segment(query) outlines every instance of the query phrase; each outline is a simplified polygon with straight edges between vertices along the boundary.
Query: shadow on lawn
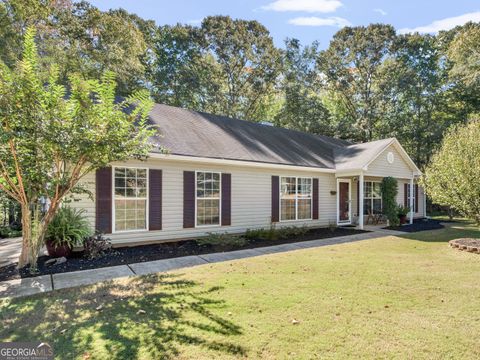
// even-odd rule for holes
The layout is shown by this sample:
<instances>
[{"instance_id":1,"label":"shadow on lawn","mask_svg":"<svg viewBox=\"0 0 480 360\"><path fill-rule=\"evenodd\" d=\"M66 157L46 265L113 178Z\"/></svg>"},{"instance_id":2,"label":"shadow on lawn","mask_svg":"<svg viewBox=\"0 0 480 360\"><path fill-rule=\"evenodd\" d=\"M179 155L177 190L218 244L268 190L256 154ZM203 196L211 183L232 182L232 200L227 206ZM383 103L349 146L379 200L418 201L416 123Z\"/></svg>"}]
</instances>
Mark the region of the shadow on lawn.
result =
<instances>
[{"instance_id":1,"label":"shadow on lawn","mask_svg":"<svg viewBox=\"0 0 480 360\"><path fill-rule=\"evenodd\" d=\"M140 357L144 358L167 359L175 357L179 354L179 348L187 345L200 347L226 354L245 355L247 350L224 338L242 334L242 329L230 321L215 314L212 310L224 307L225 301L213 299L212 294L222 290L219 286L204 290L199 283L179 278L179 275L164 274L133 278L121 283L105 283L96 287L77 288L24 298L14 299L0 309L0 319L3 325L0 331L0 340L21 341L46 341L52 345L58 358L71 358L75 357L132 359Z\"/></svg>"},{"instance_id":2,"label":"shadow on lawn","mask_svg":"<svg viewBox=\"0 0 480 360\"><path fill-rule=\"evenodd\" d=\"M480 228L476 227L474 223L468 222L451 222L444 224L446 225L444 229L430 230L408 233L397 235L396 236L401 238L420 241L425 242L447 242L453 239L462 238L480 238Z\"/></svg>"}]
</instances>

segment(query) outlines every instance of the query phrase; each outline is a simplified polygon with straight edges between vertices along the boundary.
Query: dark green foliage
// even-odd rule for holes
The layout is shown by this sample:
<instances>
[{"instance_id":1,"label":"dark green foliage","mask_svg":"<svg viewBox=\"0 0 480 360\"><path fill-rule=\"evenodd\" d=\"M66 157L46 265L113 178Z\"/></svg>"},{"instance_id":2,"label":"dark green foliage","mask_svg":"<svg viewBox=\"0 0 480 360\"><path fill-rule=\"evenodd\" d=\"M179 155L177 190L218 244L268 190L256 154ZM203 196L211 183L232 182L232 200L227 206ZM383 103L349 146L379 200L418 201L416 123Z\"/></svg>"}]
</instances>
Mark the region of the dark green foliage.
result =
<instances>
[{"instance_id":1,"label":"dark green foliage","mask_svg":"<svg viewBox=\"0 0 480 360\"><path fill-rule=\"evenodd\" d=\"M11 238L18 237L22 236L22 231L18 229L15 229L9 226L4 226L0 227L0 238Z\"/></svg>"},{"instance_id":2,"label":"dark green foliage","mask_svg":"<svg viewBox=\"0 0 480 360\"><path fill-rule=\"evenodd\" d=\"M84 240L91 235L90 225L85 216L85 210L74 209L66 206L59 209L48 226L45 237L45 240L51 242L55 246L60 246L67 243L70 247L82 245Z\"/></svg>"},{"instance_id":3,"label":"dark green foliage","mask_svg":"<svg viewBox=\"0 0 480 360\"><path fill-rule=\"evenodd\" d=\"M236 247L240 247L246 245L249 241L243 237L226 233L208 233L207 236L197 239L196 242L200 245L222 246L229 247L229 246Z\"/></svg>"},{"instance_id":4,"label":"dark green foliage","mask_svg":"<svg viewBox=\"0 0 480 360\"><path fill-rule=\"evenodd\" d=\"M410 208L402 205L397 205L397 214L399 217L406 216L407 216L410 211Z\"/></svg>"},{"instance_id":5,"label":"dark green foliage","mask_svg":"<svg viewBox=\"0 0 480 360\"><path fill-rule=\"evenodd\" d=\"M398 226L399 222L396 199L398 192L398 183L396 179L392 177L384 177L381 184L383 211L389 222L390 226Z\"/></svg>"},{"instance_id":6,"label":"dark green foliage","mask_svg":"<svg viewBox=\"0 0 480 360\"><path fill-rule=\"evenodd\" d=\"M308 227L304 226L291 226L276 228L275 226L271 226L271 227L267 229L263 228L255 229L248 229L243 236L247 239L251 241L258 240L266 241L267 240L279 240L292 239L304 236L308 231Z\"/></svg>"},{"instance_id":7,"label":"dark green foliage","mask_svg":"<svg viewBox=\"0 0 480 360\"><path fill-rule=\"evenodd\" d=\"M84 251L84 256L88 259L96 259L101 257L107 253L112 247L111 240L107 238L102 234L96 234L86 238L83 243Z\"/></svg>"}]
</instances>

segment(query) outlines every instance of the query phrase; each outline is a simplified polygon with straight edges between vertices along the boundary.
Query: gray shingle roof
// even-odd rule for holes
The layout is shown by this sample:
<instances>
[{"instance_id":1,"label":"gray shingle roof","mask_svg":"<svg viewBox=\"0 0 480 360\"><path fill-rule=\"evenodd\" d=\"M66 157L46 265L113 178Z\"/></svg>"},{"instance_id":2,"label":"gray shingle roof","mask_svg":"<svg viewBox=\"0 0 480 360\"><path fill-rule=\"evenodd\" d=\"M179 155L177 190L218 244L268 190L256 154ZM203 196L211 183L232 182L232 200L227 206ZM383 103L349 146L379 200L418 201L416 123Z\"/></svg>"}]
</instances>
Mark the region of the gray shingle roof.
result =
<instances>
[{"instance_id":1,"label":"gray shingle roof","mask_svg":"<svg viewBox=\"0 0 480 360\"><path fill-rule=\"evenodd\" d=\"M266 125L159 104L155 104L150 114L150 122L158 127L161 136L155 137L154 141L168 150L170 154L199 157L234 160L332 169L339 168L344 169L351 168L358 169L379 151L390 139L361 144L352 144L343 140Z\"/></svg>"}]
</instances>

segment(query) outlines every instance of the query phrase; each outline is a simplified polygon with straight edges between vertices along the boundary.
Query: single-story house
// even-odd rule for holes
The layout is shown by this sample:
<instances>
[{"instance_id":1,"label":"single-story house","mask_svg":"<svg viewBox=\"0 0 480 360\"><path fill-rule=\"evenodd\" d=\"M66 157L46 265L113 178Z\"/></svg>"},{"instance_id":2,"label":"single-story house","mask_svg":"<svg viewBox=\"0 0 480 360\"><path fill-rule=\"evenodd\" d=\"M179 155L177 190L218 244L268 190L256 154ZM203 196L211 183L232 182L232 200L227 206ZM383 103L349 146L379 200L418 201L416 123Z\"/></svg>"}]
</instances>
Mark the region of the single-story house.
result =
<instances>
[{"instance_id":1,"label":"single-story house","mask_svg":"<svg viewBox=\"0 0 480 360\"><path fill-rule=\"evenodd\" d=\"M397 140L393 138L358 144L324 136L309 134L277 127L156 104L150 113L150 121L159 127L159 136L152 139L170 152L152 152L147 161L134 160L113 164L87 176L84 180L93 194L93 200L85 196L73 203L74 207L85 209L92 227L107 234L115 245L127 245L198 237L213 232L240 233L252 228L269 227L273 222L278 226L305 225L311 227L358 224L361 229L369 213L382 211L380 183L383 177L392 176L398 180L399 188L397 203L410 207L409 220L425 216L425 198L423 190L415 183L421 172Z\"/></svg>"}]
</instances>

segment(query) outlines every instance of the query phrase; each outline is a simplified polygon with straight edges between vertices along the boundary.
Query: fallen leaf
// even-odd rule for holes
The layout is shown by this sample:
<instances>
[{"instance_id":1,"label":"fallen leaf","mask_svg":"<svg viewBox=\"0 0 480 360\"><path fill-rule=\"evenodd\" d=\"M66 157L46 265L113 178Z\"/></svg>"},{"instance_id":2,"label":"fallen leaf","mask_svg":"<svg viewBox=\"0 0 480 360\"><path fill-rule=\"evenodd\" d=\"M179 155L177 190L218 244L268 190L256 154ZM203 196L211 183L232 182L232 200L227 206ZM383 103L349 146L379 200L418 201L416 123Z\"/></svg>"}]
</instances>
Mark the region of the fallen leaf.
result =
<instances>
[{"instance_id":1,"label":"fallen leaf","mask_svg":"<svg viewBox=\"0 0 480 360\"><path fill-rule=\"evenodd\" d=\"M99 311L103 310L103 304L101 304L95 308L97 309L95 310Z\"/></svg>"},{"instance_id":2,"label":"fallen leaf","mask_svg":"<svg viewBox=\"0 0 480 360\"><path fill-rule=\"evenodd\" d=\"M299 322L301 321L299 321L295 319L294 319L290 322L294 325L301 323Z\"/></svg>"},{"instance_id":3,"label":"fallen leaf","mask_svg":"<svg viewBox=\"0 0 480 360\"><path fill-rule=\"evenodd\" d=\"M137 311L137 315L142 314L146 314L146 311L141 309Z\"/></svg>"}]
</instances>

